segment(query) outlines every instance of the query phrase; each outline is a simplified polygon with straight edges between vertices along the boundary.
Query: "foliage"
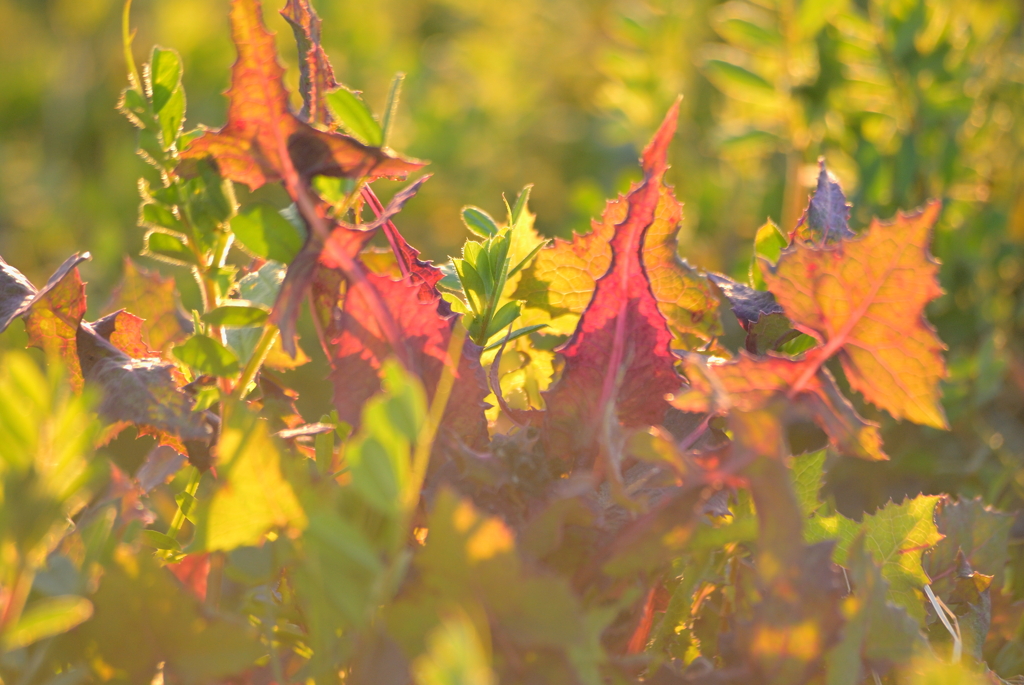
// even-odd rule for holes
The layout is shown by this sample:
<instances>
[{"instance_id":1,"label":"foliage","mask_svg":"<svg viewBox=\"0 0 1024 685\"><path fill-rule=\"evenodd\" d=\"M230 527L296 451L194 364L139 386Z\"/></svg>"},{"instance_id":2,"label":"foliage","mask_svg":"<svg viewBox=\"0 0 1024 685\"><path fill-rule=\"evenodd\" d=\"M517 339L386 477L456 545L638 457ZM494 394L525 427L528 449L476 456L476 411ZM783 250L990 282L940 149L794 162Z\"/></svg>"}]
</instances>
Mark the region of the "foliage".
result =
<instances>
[{"instance_id":1,"label":"foliage","mask_svg":"<svg viewBox=\"0 0 1024 685\"><path fill-rule=\"evenodd\" d=\"M1002 682L1024 671L1022 636L990 631L1015 615L1007 600L1021 589L1016 563L1007 572L1012 519L974 500L919 494L852 518L838 509L822 484L829 466L887 460L877 415L945 430L943 344L925 311L942 293L930 248L941 202L854 231L845 194L822 160L808 206L758 230L746 279L701 270L678 257L682 208L665 176L680 111L677 100L641 155L641 178L608 204L590 232L547 243L534 230L527 186L500 223L476 206L461 212L472 239L448 268L422 260L394 222L429 177L411 182L384 205L375 194L379 179L405 179L425 164L389 148L402 79L396 77L379 120L356 93L338 84L320 40L320 21L307 0L290 0L282 11L299 44L301 112L295 113L259 0L231 0L230 23L237 51L223 128L187 130L182 62L176 51L155 47L140 74L132 58L128 6L123 25L130 80L118 107L139 131L139 154L158 173L139 184L146 256L192 273L202 305L185 316L169 282L129 261L111 313L91 322L79 267L90 255L72 255L41 289L0 260L0 326L22 319L29 344L42 350L49 376L24 352L5 353L0 369L0 674L10 682L321 683L859 683ZM829 21L856 31L846 11L769 10L737 1L720 7L717 26L735 49L707 59L706 74L724 91L756 107L761 127L797 166L809 146L791 73ZM330 374L334 408L313 422L301 416L282 370L303 364L298 321L306 301ZM152 436L153 449L131 476L102 452L120 433ZM256 189L278 182L289 205L240 208L234 183ZM794 454L810 423L821 428L818 450ZM744 51L759 59L762 75L741 60Z\"/></svg>"}]
</instances>

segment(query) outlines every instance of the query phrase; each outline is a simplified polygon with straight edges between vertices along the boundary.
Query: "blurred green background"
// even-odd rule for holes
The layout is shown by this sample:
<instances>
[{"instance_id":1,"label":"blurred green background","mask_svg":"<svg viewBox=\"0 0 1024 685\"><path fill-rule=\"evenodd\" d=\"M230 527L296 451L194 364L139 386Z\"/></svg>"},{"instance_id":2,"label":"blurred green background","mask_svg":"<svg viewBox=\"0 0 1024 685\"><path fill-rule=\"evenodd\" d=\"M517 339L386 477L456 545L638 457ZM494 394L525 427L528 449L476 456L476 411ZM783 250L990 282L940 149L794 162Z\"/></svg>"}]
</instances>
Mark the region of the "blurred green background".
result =
<instances>
[{"instance_id":1,"label":"blurred green background","mask_svg":"<svg viewBox=\"0 0 1024 685\"><path fill-rule=\"evenodd\" d=\"M1019 0L770 1L638 0L319 0L324 42L338 77L380 110L393 73L407 74L393 147L431 162L434 177L400 217L399 226L416 245L437 261L456 252L465 236L458 209L474 203L501 217L501 198L533 182L532 206L542 233L565 236L585 229L608 197L638 176L637 153L678 93L685 95L670 177L687 208L680 253L698 266L745 275L752 236L768 216L789 230L802 211L820 154L839 177L854 205L854 228L938 196L946 203L934 243L947 292L929 311L950 349L946 402L953 434L894 424L867 406L865 413L884 422L891 464L840 462L829 475L840 505L852 511L920 490L974 493L1009 509L1024 503L1024 159L1024 47ZM0 254L40 284L71 251L90 250L95 259L83 267L94 313L119 278L122 256L141 249L136 183L146 166L135 154L135 129L114 110L124 79L119 0L0 0ZM153 43L178 49L184 58L189 124L222 125L232 48L228 39L227 0L135 0L135 57L141 64ZM264 14L278 35L292 86L298 79L290 31L271 2Z\"/></svg>"}]
</instances>

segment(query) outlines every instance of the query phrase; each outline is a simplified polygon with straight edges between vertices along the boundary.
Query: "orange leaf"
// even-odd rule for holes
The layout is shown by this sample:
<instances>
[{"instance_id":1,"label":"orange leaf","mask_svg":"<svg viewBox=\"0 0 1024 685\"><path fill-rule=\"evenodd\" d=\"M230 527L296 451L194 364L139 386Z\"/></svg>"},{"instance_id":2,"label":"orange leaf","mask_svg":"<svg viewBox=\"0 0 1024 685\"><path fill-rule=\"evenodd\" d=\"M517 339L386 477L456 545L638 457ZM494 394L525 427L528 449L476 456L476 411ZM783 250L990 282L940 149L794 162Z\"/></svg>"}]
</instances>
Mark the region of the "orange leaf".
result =
<instances>
[{"instance_id":1,"label":"orange leaf","mask_svg":"<svg viewBox=\"0 0 1024 685\"><path fill-rule=\"evenodd\" d=\"M773 406L790 415L781 419L810 418L826 432L831 442L839 451L870 460L888 459L881 448L881 438L877 425L862 418L840 392L829 372L818 364L816 358L792 359L775 356L755 357L742 350L736 359L729 361L711 359L705 367L696 355L687 355L684 361L684 373L690 381L690 387L671 400L671 404L682 411L726 413L730 409L742 412L756 412ZM781 401L789 390L811 368L814 373L791 403ZM774 444L771 451L760 451L765 455L774 454Z\"/></svg>"},{"instance_id":2,"label":"orange leaf","mask_svg":"<svg viewBox=\"0 0 1024 685\"><path fill-rule=\"evenodd\" d=\"M947 375L941 352L945 347L924 315L924 306L943 292L935 279L938 267L928 250L931 230L940 213L941 203L934 201L912 215L899 214L893 223L874 222L861 236L831 245L819 246L796 242L783 251L778 263L765 274L766 283L795 327L819 339L825 345L790 388L790 397L807 390L821 364L837 353L852 388L862 393L867 400L896 417L939 428L949 427L939 400L939 381Z\"/></svg>"},{"instance_id":3,"label":"orange leaf","mask_svg":"<svg viewBox=\"0 0 1024 685\"><path fill-rule=\"evenodd\" d=\"M196 138L181 155L183 159L213 156L223 176L255 189L267 182L290 179L289 186L295 181L293 171L303 178L319 175L347 177L402 177L422 166L422 162L396 157L380 149L366 146L348 136L316 130L295 116L290 110L288 94L283 83L284 69L278 61L273 35L264 25L260 2L256 0L233 0L230 14L233 38L238 50L238 57L232 68L232 83L227 93L229 100L227 124L218 131L209 131Z\"/></svg>"},{"instance_id":4,"label":"orange leaf","mask_svg":"<svg viewBox=\"0 0 1024 685\"><path fill-rule=\"evenodd\" d=\"M152 351L164 352L172 343L182 341L188 336L189 322L178 304L174 279L162 277L158 272L144 269L136 265L130 258L125 258L123 277L106 306L105 311L127 309L142 318L143 340Z\"/></svg>"}]
</instances>

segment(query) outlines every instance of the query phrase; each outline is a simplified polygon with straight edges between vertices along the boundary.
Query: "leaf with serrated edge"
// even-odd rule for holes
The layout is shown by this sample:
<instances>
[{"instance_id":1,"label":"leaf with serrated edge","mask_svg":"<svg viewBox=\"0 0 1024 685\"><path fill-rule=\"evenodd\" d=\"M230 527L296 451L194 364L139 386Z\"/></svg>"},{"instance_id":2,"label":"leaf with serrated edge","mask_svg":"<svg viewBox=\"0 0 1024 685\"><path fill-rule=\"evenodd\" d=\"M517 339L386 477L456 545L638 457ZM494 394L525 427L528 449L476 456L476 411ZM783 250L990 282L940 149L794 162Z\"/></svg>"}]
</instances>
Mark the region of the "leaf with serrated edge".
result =
<instances>
[{"instance_id":1,"label":"leaf with serrated edge","mask_svg":"<svg viewBox=\"0 0 1024 685\"><path fill-rule=\"evenodd\" d=\"M953 502L946 500L940 503L936 518L939 531L945 536L925 560L925 569L933 581L933 588L940 597L948 598L956 581L957 569L957 552L962 550L973 570L979 573L994 576L995 587L1001 586L1008 550L1010 532L1014 519L1013 515L993 510L978 499L965 499Z\"/></svg>"},{"instance_id":2,"label":"leaf with serrated edge","mask_svg":"<svg viewBox=\"0 0 1024 685\"><path fill-rule=\"evenodd\" d=\"M943 293L936 280L938 266L927 250L931 232L942 206L935 200L916 213L908 215L900 213L892 223L875 222L859 237L823 247L797 243L784 250L778 264L765 270L765 281L795 327L825 343L817 358L818 365L837 354L852 388L862 393L865 399L898 418L938 428L949 427L939 400L939 381L947 375L942 353L944 346L923 314L926 304ZM791 388L790 395L801 392L817 369L811 367Z\"/></svg>"},{"instance_id":3,"label":"leaf with serrated edge","mask_svg":"<svg viewBox=\"0 0 1024 685\"><path fill-rule=\"evenodd\" d=\"M335 387L334 400L340 419L354 426L359 425L361 406L380 389L383 362L393 352L361 289L352 288L345 294L344 301L327 331L327 336L332 342L330 357L333 369L330 377ZM413 367L417 370L431 399L443 369L448 362L448 347L455 322L455 318L438 313L438 299L422 300L419 286L407 281L396 281L386 276L369 273L365 277L376 288L399 328ZM444 428L469 446L486 445L487 433L484 406L487 389L480 363L480 348L467 340L464 346L455 381L442 424Z\"/></svg>"},{"instance_id":4,"label":"leaf with serrated edge","mask_svg":"<svg viewBox=\"0 0 1024 685\"><path fill-rule=\"evenodd\" d=\"M86 382L97 385L103 392L99 412L108 422L126 421L177 436L184 440L199 440L209 438L212 432L201 414L193 411L194 400L178 388L178 373L174 365L154 359L133 359L104 339L84 322L78 329L76 337L76 356L80 359L82 372Z\"/></svg>"},{"instance_id":5,"label":"leaf with serrated edge","mask_svg":"<svg viewBox=\"0 0 1024 685\"><path fill-rule=\"evenodd\" d=\"M866 549L881 566L883 576L890 585L888 600L903 608L923 626L925 619L923 586L931 582L922 565L923 554L943 538L933 520L935 507L940 497L922 495L896 504L891 501L878 512L865 516L860 525L838 514L831 517L812 517L804 533L813 541L828 539L838 539L834 560L845 567L851 545L858 532L864 531Z\"/></svg>"},{"instance_id":6,"label":"leaf with serrated edge","mask_svg":"<svg viewBox=\"0 0 1024 685\"><path fill-rule=\"evenodd\" d=\"M811 368L814 373L787 405L785 420L811 418L826 432L833 446L841 452L869 460L888 459L882 450L881 437L877 425L862 418L840 392L827 369L814 363L814 358L792 359L776 356L755 357L742 350L736 359L729 361L713 359L702 363L700 356L691 353L685 356L683 370L690 383L689 387L670 400L671 404L682 411L726 413L731 409L748 412L760 410L784 398L796 382ZM759 453L770 454L770 446L765 446ZM725 396L716 398L716 389Z\"/></svg>"},{"instance_id":7,"label":"leaf with serrated edge","mask_svg":"<svg viewBox=\"0 0 1024 685\"><path fill-rule=\"evenodd\" d=\"M855 235L848 225L850 206L839 184L826 168L823 157L819 161L819 172L816 189L805 211L791 235L792 239L825 244L854 237Z\"/></svg>"},{"instance_id":8,"label":"leaf with serrated edge","mask_svg":"<svg viewBox=\"0 0 1024 685\"><path fill-rule=\"evenodd\" d=\"M611 242L617 225L625 219L629 208L627 197L621 196L608 202L600 220L593 221L591 233L574 236L571 241L556 238L551 246L540 250L530 265L522 272L513 297L525 302L520 325L548 324L545 335L570 335L576 328L579 318L592 300L596 281L608 271L612 258ZM677 235L682 218L682 206L675 197L672 187L665 184L662 176L651 182L659 192L653 218L644 239L642 261L658 308L667 321L676 345L692 350L698 342L707 342L722 335L717 302L707 278L678 257Z\"/></svg>"},{"instance_id":9,"label":"leaf with serrated edge","mask_svg":"<svg viewBox=\"0 0 1024 685\"><path fill-rule=\"evenodd\" d=\"M60 359L67 368L69 382L76 392L80 392L83 386L82 371L77 352L76 336L82 317L86 310L85 288L76 265L83 260L76 255L67 261L32 300L25 315L25 323L30 345L38 347L51 357ZM70 269L63 268L71 263Z\"/></svg>"},{"instance_id":10,"label":"leaf with serrated edge","mask_svg":"<svg viewBox=\"0 0 1024 685\"><path fill-rule=\"evenodd\" d=\"M185 339L190 332L190 325L179 307L173 278L163 278L158 272L141 269L129 257L124 260L124 275L103 311L126 309L142 319L143 339L151 349L162 352L171 344Z\"/></svg>"},{"instance_id":11,"label":"leaf with serrated edge","mask_svg":"<svg viewBox=\"0 0 1024 685\"><path fill-rule=\"evenodd\" d=\"M151 353L144 340L143 326L144 322L141 318L122 309L99 319L91 324L92 330L130 357L138 359L154 356L158 356Z\"/></svg>"},{"instance_id":12,"label":"leaf with serrated edge","mask_svg":"<svg viewBox=\"0 0 1024 685\"><path fill-rule=\"evenodd\" d=\"M288 0L285 8L279 12L291 26L296 40L299 54L300 78L300 90L303 100L303 109L299 116L312 123L331 124L330 111L324 100L326 93L339 87L334 75L332 67L320 43L321 21L309 0Z\"/></svg>"},{"instance_id":13,"label":"leaf with serrated edge","mask_svg":"<svg viewBox=\"0 0 1024 685\"><path fill-rule=\"evenodd\" d=\"M284 69L278 61L274 38L264 25L260 1L256 0L233 0L230 13L233 39L238 51L238 58L232 68L232 82L227 94L229 99L227 124L218 131L205 131L180 154L183 159L197 159L210 155L216 159L220 173L225 177L246 184L252 191L267 183L284 178L290 165L304 178L319 175L359 178L402 177L422 166L422 162L404 159L365 145L348 136L316 130L290 112L288 94L283 84Z\"/></svg>"},{"instance_id":14,"label":"leaf with serrated edge","mask_svg":"<svg viewBox=\"0 0 1024 685\"><path fill-rule=\"evenodd\" d=\"M641 261L646 232L653 222L660 195L659 189L667 164L667 148L675 131L678 103L670 110L642 157L645 180L631 189L625 200L629 208L625 218L616 227L611 242L613 257L609 271L597 281L593 298L580 319L573 337L560 351L566 362L559 382L545 394L548 448L550 456L586 466L596 457L601 422L606 420L606 412L614 408L619 421L628 427L660 425L668 406L664 396L678 388L680 379L674 368L674 358L670 349L672 338L665 318L659 310Z\"/></svg>"}]
</instances>

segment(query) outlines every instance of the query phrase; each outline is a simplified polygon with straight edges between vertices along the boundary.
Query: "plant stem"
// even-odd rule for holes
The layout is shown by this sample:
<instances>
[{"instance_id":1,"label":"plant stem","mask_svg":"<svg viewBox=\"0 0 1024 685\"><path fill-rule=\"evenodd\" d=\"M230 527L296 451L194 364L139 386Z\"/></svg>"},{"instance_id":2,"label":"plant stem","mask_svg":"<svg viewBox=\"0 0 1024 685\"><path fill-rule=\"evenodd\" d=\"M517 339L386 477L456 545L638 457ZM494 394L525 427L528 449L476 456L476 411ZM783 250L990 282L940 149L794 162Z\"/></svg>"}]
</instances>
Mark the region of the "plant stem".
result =
<instances>
[{"instance_id":1,"label":"plant stem","mask_svg":"<svg viewBox=\"0 0 1024 685\"><path fill-rule=\"evenodd\" d=\"M173 518L167 533L169 537L176 539L186 519L185 515L180 505ZM202 474L197 468L191 467L189 479L184 491L194 497L198 489Z\"/></svg>"},{"instance_id":2,"label":"plant stem","mask_svg":"<svg viewBox=\"0 0 1024 685\"><path fill-rule=\"evenodd\" d=\"M417 439L414 451L409 483L403 497L403 508L405 520L401 529L404 533L408 533L409 523L413 517L413 511L418 503L429 463L430 455L434 441L449 400L460 361L464 342L467 334L465 328L457 324L451 334L448 349L448 363L444 366L439 380L424 424Z\"/></svg>"},{"instance_id":3,"label":"plant stem","mask_svg":"<svg viewBox=\"0 0 1024 685\"><path fill-rule=\"evenodd\" d=\"M254 380L266 357L277 338L279 331L278 327L268 322L264 325L261 336L238 381L232 393L235 398L240 400L244 396L249 385Z\"/></svg>"}]
</instances>

